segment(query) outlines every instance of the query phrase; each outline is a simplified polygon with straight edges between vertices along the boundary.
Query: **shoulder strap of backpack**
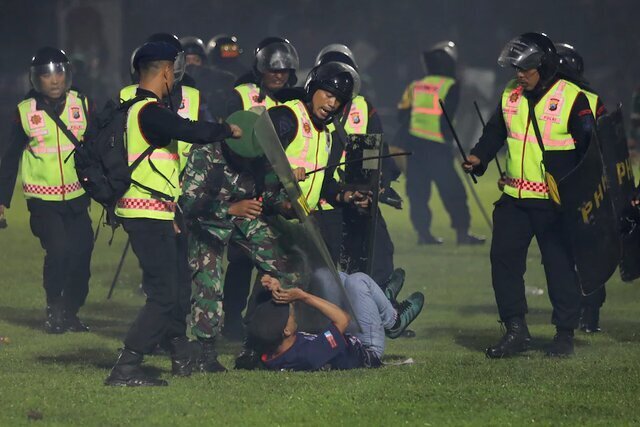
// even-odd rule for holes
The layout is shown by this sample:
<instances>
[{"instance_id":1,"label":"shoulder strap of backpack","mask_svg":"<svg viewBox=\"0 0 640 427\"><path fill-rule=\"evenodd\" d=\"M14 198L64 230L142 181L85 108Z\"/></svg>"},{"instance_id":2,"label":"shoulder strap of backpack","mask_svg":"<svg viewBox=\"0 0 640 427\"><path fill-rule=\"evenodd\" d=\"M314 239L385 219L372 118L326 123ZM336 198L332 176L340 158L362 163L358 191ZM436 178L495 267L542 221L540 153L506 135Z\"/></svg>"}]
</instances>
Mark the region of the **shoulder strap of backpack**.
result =
<instances>
[{"instance_id":1,"label":"shoulder strap of backpack","mask_svg":"<svg viewBox=\"0 0 640 427\"><path fill-rule=\"evenodd\" d=\"M67 127L67 126L53 110L51 106L43 102L44 106L43 107L44 110L55 123L58 127L73 144L77 149L81 144L77 138Z\"/></svg>"}]
</instances>

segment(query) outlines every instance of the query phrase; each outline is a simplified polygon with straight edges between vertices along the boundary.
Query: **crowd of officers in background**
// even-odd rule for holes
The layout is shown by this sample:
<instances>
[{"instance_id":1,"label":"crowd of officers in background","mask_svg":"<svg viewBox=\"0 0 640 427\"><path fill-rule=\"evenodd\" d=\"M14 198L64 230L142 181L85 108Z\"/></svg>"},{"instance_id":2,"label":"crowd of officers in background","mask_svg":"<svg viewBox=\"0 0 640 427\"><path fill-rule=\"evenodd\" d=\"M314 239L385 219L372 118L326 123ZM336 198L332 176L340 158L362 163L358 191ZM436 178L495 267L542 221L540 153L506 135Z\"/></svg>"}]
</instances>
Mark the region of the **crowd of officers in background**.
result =
<instances>
[{"instance_id":1,"label":"crowd of officers in background","mask_svg":"<svg viewBox=\"0 0 640 427\"><path fill-rule=\"evenodd\" d=\"M371 208L371 194L346 190L336 168L305 178L305 173L340 161L343 150L342 134L383 134L382 124L374 106L362 93L356 58L346 45L328 45L318 55L307 80L298 86L299 57L294 45L283 37L267 37L256 46L251 69L244 69L239 60L241 49L235 36L214 37L207 46L198 38L161 33L150 36L131 56L132 85L121 89L119 99L143 98L130 109L127 127L129 163L151 145L156 148L131 175L150 187L170 194L173 200L162 200L134 183L115 207L143 271L142 285L147 299L124 340L124 347L106 383L117 385L163 385L164 381L149 377L140 368L143 357L161 345L169 349L175 375L189 375L194 367L211 373L226 370L218 361L214 343L220 329L230 339L245 339L242 314L249 296L253 268L275 274L283 271L268 226L246 229L247 222L265 215L270 195L276 208L283 206L276 189L269 189L261 179L237 180L233 170L248 170L255 166L250 154L213 141L242 139L242 129L224 121L236 111L266 108L335 264L340 265L345 252L357 258L359 249L348 245L357 240L359 211ZM583 331L599 331L599 310L605 298L604 290L582 302L570 252L556 211L552 208L540 158L542 149L553 153L553 166L563 173L577 164L595 125L595 117L604 113L603 104L584 81L582 57L568 44L555 45L544 33L526 33L508 42L499 59L500 66L513 67L517 77L507 84L500 102L462 169L480 176L503 146L507 147L506 170L499 183L504 194L495 205L491 257L493 283L499 314L507 329L500 341L486 350L487 357L501 358L526 350L531 339L525 320L527 309L523 276L528 246L535 235L542 254L557 333L547 355L562 356L573 354L573 333L582 318ZM88 209L90 202L73 168L73 143L59 127L59 121L81 140L97 110L80 89L73 87L69 60L61 50L45 46L33 57L30 70L32 89L18 106L7 151L0 165L0 216L9 208L21 160L22 185L30 215L30 227L45 251L43 278L46 300L45 332L56 334L90 330L77 316L87 297L93 239ZM460 245L479 245L486 239L469 232L471 218L462 179L455 170L451 146L452 132L445 122L440 102L452 117L461 98L456 76L457 52L454 42L437 43L422 55L426 77L410 83L398 103L399 132L391 143L412 152L406 169L410 216L420 245L440 245L443 240L431 233L431 213L428 206L432 182L437 185ZM393 244L383 218L379 217L372 279L383 289L404 273L394 265ZM393 161L383 162L380 200L400 209L401 201L390 185L401 173ZM531 114L554 116L548 127L544 119L536 119L544 130L541 145L529 143ZM235 367L254 367L260 360L247 341ZM194 361L186 332L189 313L200 356ZM229 265L226 275L222 275L222 256L226 246ZM206 148L189 161L192 144ZM212 184L222 196L206 193ZM409 317L417 308L403 305Z\"/></svg>"}]
</instances>

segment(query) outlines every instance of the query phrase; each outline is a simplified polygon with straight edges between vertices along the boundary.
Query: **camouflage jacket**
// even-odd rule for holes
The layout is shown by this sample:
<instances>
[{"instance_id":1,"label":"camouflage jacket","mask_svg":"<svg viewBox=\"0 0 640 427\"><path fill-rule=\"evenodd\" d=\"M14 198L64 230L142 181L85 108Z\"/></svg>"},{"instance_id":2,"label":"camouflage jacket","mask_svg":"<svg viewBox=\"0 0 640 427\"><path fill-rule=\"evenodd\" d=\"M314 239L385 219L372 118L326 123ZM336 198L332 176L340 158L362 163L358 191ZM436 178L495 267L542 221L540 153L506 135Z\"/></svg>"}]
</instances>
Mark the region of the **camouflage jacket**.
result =
<instances>
[{"instance_id":1,"label":"camouflage jacket","mask_svg":"<svg viewBox=\"0 0 640 427\"><path fill-rule=\"evenodd\" d=\"M281 204L286 198L281 186L266 161L260 159L251 161L250 169L254 172L232 166L223 154L223 149L220 142L198 147L194 146L190 153L183 177L180 205L184 213L187 225L192 232L204 232L226 243L235 227L247 237L251 234L253 221L243 217L232 216L228 213L230 206L238 201L263 197L263 213L278 210Z\"/></svg>"}]
</instances>

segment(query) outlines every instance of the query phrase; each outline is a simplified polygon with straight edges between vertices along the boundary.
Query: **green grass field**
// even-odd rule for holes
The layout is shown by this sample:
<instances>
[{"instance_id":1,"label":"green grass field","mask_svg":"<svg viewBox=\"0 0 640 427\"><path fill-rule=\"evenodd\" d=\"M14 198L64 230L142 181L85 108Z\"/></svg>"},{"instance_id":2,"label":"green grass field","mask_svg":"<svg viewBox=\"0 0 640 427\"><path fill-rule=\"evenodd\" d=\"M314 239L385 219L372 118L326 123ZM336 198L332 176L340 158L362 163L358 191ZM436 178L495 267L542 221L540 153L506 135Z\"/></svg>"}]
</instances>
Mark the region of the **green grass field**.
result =
<instances>
[{"instance_id":1,"label":"green grass field","mask_svg":"<svg viewBox=\"0 0 640 427\"><path fill-rule=\"evenodd\" d=\"M52 425L333 425L579 425L583 424L620 425L640 424L640 285L622 283L616 274L609 283L608 296L600 321L605 332L593 336L577 333L575 357L563 360L546 360L542 350L555 333L550 323L551 310L538 250L532 245L526 284L546 289L543 296L529 296L530 313L528 317L535 348L522 356L506 360L487 360L482 350L501 335L490 280L489 247L456 247L449 220L435 194L431 203L435 213L434 234L445 236L446 242L443 247L418 247L406 210L383 209L396 247L396 264L408 271L404 293L419 290L426 294L426 308L413 325L417 338L389 341L386 354L389 359L413 357L414 365L386 367L378 370L308 373L235 372L213 375L196 374L186 379L170 379L170 365L167 357L148 356L145 365L170 381L170 387L150 389L106 388L102 383L115 357L120 341L144 298L136 292L140 276L134 256L129 257L112 301L105 297L124 243L124 233L119 230L112 247L107 246L108 232L103 230L94 252L90 296L80 315L92 328L92 333L53 336L43 333L44 301L41 279L43 251L29 230L27 210L18 190L8 216L9 228L0 231L0 336L10 337L10 344L0 345L0 425L13 426L33 423ZM488 210L498 195L494 176L488 176L476 186ZM221 362L230 367L240 345L220 342ZM471 200L475 232L490 233Z\"/></svg>"}]
</instances>

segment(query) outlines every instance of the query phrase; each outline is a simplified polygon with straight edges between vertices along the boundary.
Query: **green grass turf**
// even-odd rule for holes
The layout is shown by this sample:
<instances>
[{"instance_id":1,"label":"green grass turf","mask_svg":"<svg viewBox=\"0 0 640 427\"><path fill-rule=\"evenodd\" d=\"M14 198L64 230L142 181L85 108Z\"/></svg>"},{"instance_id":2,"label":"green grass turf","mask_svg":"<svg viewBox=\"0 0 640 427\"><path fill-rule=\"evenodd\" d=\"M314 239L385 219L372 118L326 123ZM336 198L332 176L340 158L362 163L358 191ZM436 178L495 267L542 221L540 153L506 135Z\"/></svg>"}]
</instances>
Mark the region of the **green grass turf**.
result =
<instances>
[{"instance_id":1,"label":"green grass turf","mask_svg":"<svg viewBox=\"0 0 640 427\"><path fill-rule=\"evenodd\" d=\"M576 356L564 361L543 358L542 347L551 341L550 309L539 253L534 243L531 249L526 283L546 289L543 296L529 296L530 312L528 320L534 339L534 350L510 360L487 360L482 350L501 336L490 282L489 247L458 247L436 192L431 205L435 213L434 233L447 239L443 247L418 247L407 213L383 207L396 247L396 264L408 271L404 294L418 290L426 294L426 308L413 325L417 338L389 341L386 353L390 359L413 357L415 365L343 372L297 373L235 372L213 375L196 374L186 379L171 379L167 357L148 356L145 365L170 381L170 387L151 389L108 388L102 385L127 327L144 300L136 291L140 276L134 256L129 257L112 301L104 300L124 243L124 233L119 230L112 247L107 246L108 232L103 230L94 252L90 296L80 315L93 328L91 333L53 336L43 333L44 293L41 287L42 249L30 232L24 200L17 190L13 208L8 213L9 229L0 230L0 336L8 336L12 343L0 346L0 425L44 424L51 425L410 425L575 425L586 424L627 425L640 423L640 325L638 305L639 284L623 284L617 275L608 283L608 299L600 319L605 332L593 336L577 333ZM494 175L481 179L477 187L488 211L498 194ZM239 345L220 342L221 362L230 367ZM474 203L470 200L474 232L490 233Z\"/></svg>"}]
</instances>

